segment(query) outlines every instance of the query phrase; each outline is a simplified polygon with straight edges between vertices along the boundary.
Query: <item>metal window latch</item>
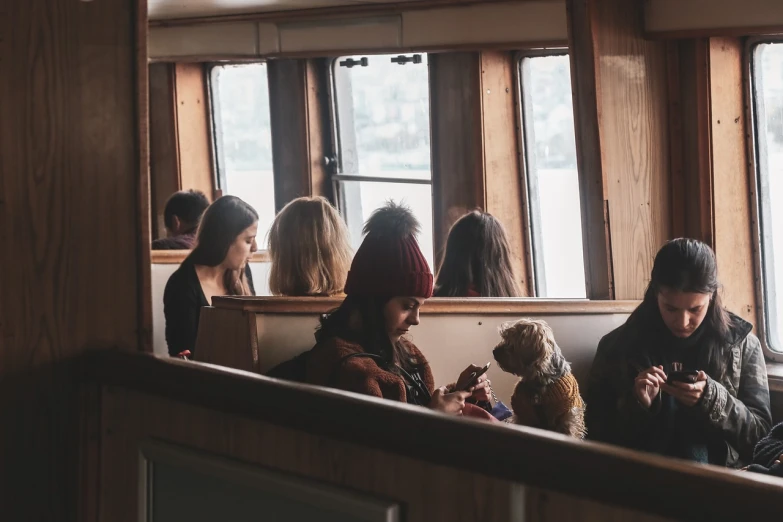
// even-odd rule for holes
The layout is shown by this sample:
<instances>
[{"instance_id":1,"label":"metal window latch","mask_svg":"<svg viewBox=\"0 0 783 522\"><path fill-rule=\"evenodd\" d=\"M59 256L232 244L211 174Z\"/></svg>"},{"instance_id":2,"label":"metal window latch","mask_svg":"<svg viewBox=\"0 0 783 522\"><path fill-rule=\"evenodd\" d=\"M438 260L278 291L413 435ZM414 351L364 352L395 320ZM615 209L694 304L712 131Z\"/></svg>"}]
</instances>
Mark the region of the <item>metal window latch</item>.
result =
<instances>
[{"instance_id":1,"label":"metal window latch","mask_svg":"<svg viewBox=\"0 0 783 522\"><path fill-rule=\"evenodd\" d=\"M353 68L351 67L358 66L367 67L369 64L368 58L364 57L358 60L350 58L340 61L339 64L342 67Z\"/></svg>"},{"instance_id":2,"label":"metal window latch","mask_svg":"<svg viewBox=\"0 0 783 522\"><path fill-rule=\"evenodd\" d=\"M410 57L404 56L405 55L400 55L396 57L391 57L391 62L396 63L400 65L404 65L407 63L419 64L422 63L422 56L419 54L415 54Z\"/></svg>"}]
</instances>

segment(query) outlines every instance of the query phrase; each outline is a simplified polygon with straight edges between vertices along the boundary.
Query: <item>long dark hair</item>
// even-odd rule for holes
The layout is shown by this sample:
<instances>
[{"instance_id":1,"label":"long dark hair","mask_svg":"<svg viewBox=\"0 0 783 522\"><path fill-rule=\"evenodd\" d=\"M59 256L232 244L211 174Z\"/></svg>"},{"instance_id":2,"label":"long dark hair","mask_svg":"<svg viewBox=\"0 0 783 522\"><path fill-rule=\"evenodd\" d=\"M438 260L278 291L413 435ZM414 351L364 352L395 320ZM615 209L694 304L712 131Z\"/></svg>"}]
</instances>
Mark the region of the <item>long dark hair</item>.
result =
<instances>
[{"instance_id":1,"label":"long dark hair","mask_svg":"<svg viewBox=\"0 0 783 522\"><path fill-rule=\"evenodd\" d=\"M505 231L500 222L489 213L474 210L463 216L451 227L437 277L434 294L437 297L464 297L469 295L469 289L474 289L481 297L517 297L521 294L511 264L510 249Z\"/></svg>"},{"instance_id":2,"label":"long dark hair","mask_svg":"<svg viewBox=\"0 0 783 522\"><path fill-rule=\"evenodd\" d=\"M659 320L658 295L663 288L688 293L710 294L711 298L709 308L704 320L705 336L714 342L720 343L728 338L731 321L730 315L724 308L719 291L721 287L717 274L717 262L714 252L707 244L694 239L680 238L668 242L660 249L655 258L650 281L642 302L633 313L628 321L641 321L649 325L655 320Z\"/></svg>"},{"instance_id":3,"label":"long dark hair","mask_svg":"<svg viewBox=\"0 0 783 522\"><path fill-rule=\"evenodd\" d=\"M232 244L243 231L258 221L258 214L254 208L236 196L223 196L210 205L204 213L197 233L197 244L187 259L194 264L212 267L220 265L225 259ZM249 288L245 274L241 271L227 270L223 280L229 295L248 295L252 293Z\"/></svg>"},{"instance_id":4,"label":"long dark hair","mask_svg":"<svg viewBox=\"0 0 783 522\"><path fill-rule=\"evenodd\" d=\"M315 334L316 341L320 342L333 337L338 337L361 345L365 352L380 356L390 364L389 369L393 371L396 364L410 373L421 368L425 363L414 358L406 348L402 341L392 343L387 333L384 314L384 307L393 297L381 297L349 295L338 308L322 317Z\"/></svg>"}]
</instances>

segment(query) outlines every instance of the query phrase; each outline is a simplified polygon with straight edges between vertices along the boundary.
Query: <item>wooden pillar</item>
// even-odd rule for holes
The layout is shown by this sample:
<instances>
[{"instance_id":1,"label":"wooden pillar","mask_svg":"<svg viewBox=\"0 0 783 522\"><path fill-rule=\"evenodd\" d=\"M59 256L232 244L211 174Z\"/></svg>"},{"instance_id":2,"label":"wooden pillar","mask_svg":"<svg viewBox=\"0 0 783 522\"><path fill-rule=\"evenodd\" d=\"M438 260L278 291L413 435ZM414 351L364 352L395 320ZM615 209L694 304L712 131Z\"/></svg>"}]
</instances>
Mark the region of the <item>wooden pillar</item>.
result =
<instances>
[{"instance_id":1,"label":"wooden pillar","mask_svg":"<svg viewBox=\"0 0 783 522\"><path fill-rule=\"evenodd\" d=\"M577 143L577 153L582 203L586 276L588 297L594 299L637 299L642 297L649 278L655 252L671 234L668 122L666 43L644 40L642 29L642 2L623 0L567 0Z\"/></svg>"},{"instance_id":2,"label":"wooden pillar","mask_svg":"<svg viewBox=\"0 0 783 522\"><path fill-rule=\"evenodd\" d=\"M275 201L276 211L280 210L289 202L297 197L319 195L327 197L331 196L331 186L324 159L325 143L323 137L324 110L326 110L327 84L325 68L321 60L283 59L268 61L268 72L270 99L270 114L273 131L272 136L275 188Z\"/></svg>"},{"instance_id":3,"label":"wooden pillar","mask_svg":"<svg viewBox=\"0 0 783 522\"><path fill-rule=\"evenodd\" d=\"M90 349L139 350L147 341L150 329L149 304L143 296L149 289L149 242L147 128L146 2L70 2L43 0L35 2L3 2L0 8L0 236L0 413L4 423L0 435L0 503L5 520L85 520L97 507L97 497L80 499L80 451L78 398L74 395L75 374L68 360Z\"/></svg>"},{"instance_id":4,"label":"wooden pillar","mask_svg":"<svg viewBox=\"0 0 783 522\"><path fill-rule=\"evenodd\" d=\"M177 112L174 79L174 65L169 63L155 63L149 65L149 96L150 116L149 121L150 143L151 214L152 222L152 235L155 239L165 237L164 208L169 196L178 190L180 185L179 166L179 146L177 134L176 116Z\"/></svg>"},{"instance_id":5,"label":"wooden pillar","mask_svg":"<svg viewBox=\"0 0 783 522\"><path fill-rule=\"evenodd\" d=\"M709 121L712 155L713 192L715 213L715 236L714 247L718 262L719 275L724 286L723 290L724 304L732 311L755 325L757 321L754 253L758 240L752 235L752 200L751 177L756 174L751 171L746 144L750 123L746 119L743 62L744 47L740 38L711 38L709 42L711 117Z\"/></svg>"}]
</instances>

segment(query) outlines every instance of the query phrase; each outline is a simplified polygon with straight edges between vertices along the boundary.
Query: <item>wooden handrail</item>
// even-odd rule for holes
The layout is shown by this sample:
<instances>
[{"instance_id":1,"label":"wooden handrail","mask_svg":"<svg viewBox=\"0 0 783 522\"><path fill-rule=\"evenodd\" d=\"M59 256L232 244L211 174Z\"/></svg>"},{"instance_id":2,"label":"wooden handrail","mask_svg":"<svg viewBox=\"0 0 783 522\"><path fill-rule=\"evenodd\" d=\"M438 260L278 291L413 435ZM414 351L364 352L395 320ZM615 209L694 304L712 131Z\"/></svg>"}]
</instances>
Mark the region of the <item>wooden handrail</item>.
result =
<instances>
[{"instance_id":1,"label":"wooden handrail","mask_svg":"<svg viewBox=\"0 0 783 522\"><path fill-rule=\"evenodd\" d=\"M605 301L574 299L510 298L433 298L425 302L421 309L421 314L513 314L517 315L532 314L629 314L639 305L639 301ZM217 308L242 310L247 312L262 313L299 314L326 313L336 308L342 303L343 297L273 297L265 296L247 297L226 296L213 298L213 306Z\"/></svg>"},{"instance_id":2,"label":"wooden handrail","mask_svg":"<svg viewBox=\"0 0 783 522\"><path fill-rule=\"evenodd\" d=\"M557 434L519 426L496 425L437 414L427 409L349 393L282 381L232 369L135 353L100 351L83 356L83 376L88 381L135 390L143 393L304 431L316 435L498 478L681 520L766 520L783 505L783 481L766 476L692 464L606 445L578 441Z\"/></svg>"},{"instance_id":3,"label":"wooden handrail","mask_svg":"<svg viewBox=\"0 0 783 522\"><path fill-rule=\"evenodd\" d=\"M181 264L190 253L190 250L151 250L151 264ZM255 252L250 261L254 263L267 262L271 261L267 250Z\"/></svg>"}]
</instances>

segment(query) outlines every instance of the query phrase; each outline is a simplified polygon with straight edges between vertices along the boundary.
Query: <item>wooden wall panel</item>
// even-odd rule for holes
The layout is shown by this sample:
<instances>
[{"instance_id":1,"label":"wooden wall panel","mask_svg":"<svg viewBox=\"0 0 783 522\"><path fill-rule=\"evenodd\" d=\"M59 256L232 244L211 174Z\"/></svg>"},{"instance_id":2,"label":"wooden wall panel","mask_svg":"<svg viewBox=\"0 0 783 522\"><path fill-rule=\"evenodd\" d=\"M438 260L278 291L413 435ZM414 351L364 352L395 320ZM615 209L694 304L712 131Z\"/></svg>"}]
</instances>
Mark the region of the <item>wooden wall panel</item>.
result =
<instances>
[{"instance_id":1,"label":"wooden wall panel","mask_svg":"<svg viewBox=\"0 0 783 522\"><path fill-rule=\"evenodd\" d=\"M710 66L710 94L712 102L711 129L713 165L715 221L715 249L718 261L719 275L724 287L723 294L726 307L751 322L756 324L755 273L753 253L755 246L751 231L752 223L750 175L752 175L747 154L746 137L749 131L744 102L743 63L743 46L740 39L730 38L714 38L709 40Z\"/></svg>"},{"instance_id":2,"label":"wooden wall panel","mask_svg":"<svg viewBox=\"0 0 783 522\"><path fill-rule=\"evenodd\" d=\"M166 233L163 213L167 199L179 189L179 148L177 130L177 109L175 100L174 77L174 65L170 63L156 63L149 66L150 158L151 202L152 235L155 239L165 237Z\"/></svg>"},{"instance_id":3,"label":"wooden wall panel","mask_svg":"<svg viewBox=\"0 0 783 522\"><path fill-rule=\"evenodd\" d=\"M144 111L146 73L138 69L146 60L146 16L146 2L67 2L43 0L35 2L3 2L0 8L0 242L0 396L0 463L0 510L6 520L74 520L77 516L78 401L70 385L71 370L64 361L90 348L138 349L145 325L145 312L140 297L145 275L139 264L145 255L139 247L146 230L138 208L147 195L141 173L146 169L144 131L139 128L139 114Z\"/></svg>"},{"instance_id":4,"label":"wooden wall panel","mask_svg":"<svg viewBox=\"0 0 783 522\"><path fill-rule=\"evenodd\" d=\"M450 227L458 218L467 212L485 206L482 144L480 54L476 52L429 54L431 147L432 151L433 224L433 239L436 262L438 266Z\"/></svg>"},{"instance_id":5,"label":"wooden wall panel","mask_svg":"<svg viewBox=\"0 0 783 522\"><path fill-rule=\"evenodd\" d=\"M179 144L180 188L186 190L191 189L200 190L212 201L215 186L214 182L211 139L209 130L210 116L208 112L207 93L203 65L199 63L176 63L175 68L177 135Z\"/></svg>"},{"instance_id":6,"label":"wooden wall panel","mask_svg":"<svg viewBox=\"0 0 783 522\"><path fill-rule=\"evenodd\" d=\"M327 59L309 59L306 63L305 77L306 83L307 141L307 157L309 161L309 174L308 178L311 196L322 196L332 200L332 187L330 175L326 166L325 158L330 142L330 134L325 122L329 121L329 108L328 92L329 78L327 72Z\"/></svg>"},{"instance_id":7,"label":"wooden wall panel","mask_svg":"<svg viewBox=\"0 0 783 522\"><path fill-rule=\"evenodd\" d=\"M571 496L532 488L526 490L506 481L332 439L309 434L305 432L117 388L109 390L105 389L101 416L103 440L101 459L103 487L101 491L100 520L137 521L138 449L140 442L153 439L261 466L272 471L280 471L400 501L406 522L471 522L514 521L543 522L555 520L580 522L663 522L667 519Z\"/></svg>"},{"instance_id":8,"label":"wooden wall panel","mask_svg":"<svg viewBox=\"0 0 783 522\"><path fill-rule=\"evenodd\" d=\"M150 437L264 466L269 469L282 471L398 500L404 504L406 522L443 521L456 522L465 521L507 522L511 519L511 500L508 482L399 456L264 423L146 395L116 389L104 395L102 420L103 424L102 478L111 487L104 487L101 502L101 520L137 522L138 443Z\"/></svg>"},{"instance_id":9,"label":"wooden wall panel","mask_svg":"<svg viewBox=\"0 0 783 522\"><path fill-rule=\"evenodd\" d=\"M599 212L598 194L601 183L608 206L614 297L618 299L637 299L642 297L649 278L655 253L671 233L669 181L669 159L666 48L665 43L644 41L641 24L643 6L641 2L587 0L570 2L571 48L575 50L572 73L576 94L578 140L583 142L578 151L580 172L591 187L586 194L588 229L595 234L587 236L591 256L601 253L600 229L603 225ZM592 266L592 259L589 264L592 277L602 277ZM595 107L591 106L595 86ZM597 129L598 139L590 134ZM601 268L602 258L595 262ZM595 290L591 289L591 297L595 297ZM600 150L600 161L595 155Z\"/></svg>"},{"instance_id":10,"label":"wooden wall panel","mask_svg":"<svg viewBox=\"0 0 783 522\"><path fill-rule=\"evenodd\" d=\"M710 245L714 245L714 220L711 143L710 136L710 65L708 39L694 39L666 44L669 51L669 108L671 159L671 185L672 237L689 237L698 239Z\"/></svg>"},{"instance_id":11,"label":"wooden wall panel","mask_svg":"<svg viewBox=\"0 0 783 522\"><path fill-rule=\"evenodd\" d=\"M485 210L500 220L507 232L511 250L512 265L523 296L531 296L533 287L527 260L533 259L528 252L526 211L525 188L521 171L521 163L517 93L514 70L515 64L511 53L499 51L482 51L481 56L481 103L484 170L483 175L486 197Z\"/></svg>"},{"instance_id":12,"label":"wooden wall panel","mask_svg":"<svg viewBox=\"0 0 783 522\"><path fill-rule=\"evenodd\" d=\"M608 193L615 290L615 299L641 299L649 279L655 253L670 236L668 112L667 100L666 51L664 43L644 41L640 25L642 2L621 1L597 2L597 19L601 21L602 29L597 35L600 54L599 67L601 79L602 125L605 136L603 147Z\"/></svg>"},{"instance_id":13,"label":"wooden wall panel","mask_svg":"<svg viewBox=\"0 0 783 522\"><path fill-rule=\"evenodd\" d=\"M310 195L309 178L309 163L307 154L308 144L307 129L309 116L306 110L306 101L308 97L307 84L306 64L305 60L285 59L268 62L269 95L271 100L276 100L270 106L271 111L272 139L275 186L275 201L276 211L282 210L286 203L298 197Z\"/></svg>"},{"instance_id":14,"label":"wooden wall panel","mask_svg":"<svg viewBox=\"0 0 783 522\"><path fill-rule=\"evenodd\" d=\"M589 2L584 0L566 0L567 10L576 146L581 202L585 272L586 296L590 299L613 299L615 294L613 277L611 243L609 231L609 218L607 210L607 182L603 163L602 134L599 123L600 101L600 76L597 67L598 52L595 45L594 32L598 30L594 12Z\"/></svg>"}]
</instances>

